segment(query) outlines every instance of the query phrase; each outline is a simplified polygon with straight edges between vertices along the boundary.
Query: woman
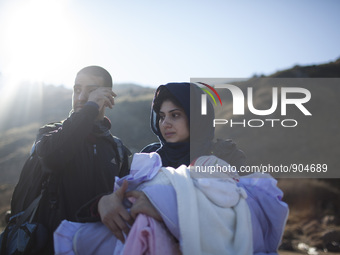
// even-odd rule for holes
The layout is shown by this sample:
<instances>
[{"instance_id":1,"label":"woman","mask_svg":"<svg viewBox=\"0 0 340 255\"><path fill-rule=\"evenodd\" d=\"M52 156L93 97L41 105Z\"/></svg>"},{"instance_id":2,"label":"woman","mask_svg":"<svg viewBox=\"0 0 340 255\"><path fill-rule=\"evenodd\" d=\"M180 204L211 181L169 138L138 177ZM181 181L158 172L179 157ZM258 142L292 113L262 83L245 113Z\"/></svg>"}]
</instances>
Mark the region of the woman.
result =
<instances>
[{"instance_id":1,"label":"woman","mask_svg":"<svg viewBox=\"0 0 340 255\"><path fill-rule=\"evenodd\" d=\"M151 126L152 130L158 137L160 142L148 146L143 149L143 152L149 152L156 151L162 158L163 166L168 166L177 167L182 164L189 165L193 160L202 155L214 155L222 159L238 169L240 166L245 164L245 157L243 152L236 148L236 145L230 140L219 140L213 143L214 135L214 128L211 124L215 118L212 104L208 100L207 109L207 115L201 115L200 111L202 90L193 84L187 83L169 83L158 88L155 94L151 115ZM258 175L254 174L240 178L238 185L246 190L248 195L247 201L251 213L253 242L253 250L254 254L268 254L276 252L280 243L288 213L288 208L286 204L281 201L283 196L282 191L276 187L276 180L267 175ZM171 142L167 140L165 134L169 124L163 119L159 109L162 102L166 102L167 99L173 102L174 106L178 107L184 111L188 119L188 125L199 125L199 127L193 126L189 127L190 131L191 141L186 140Z\"/></svg>"},{"instance_id":2,"label":"woman","mask_svg":"<svg viewBox=\"0 0 340 255\"><path fill-rule=\"evenodd\" d=\"M214 117L214 110L212 104L208 100L207 109L207 115L201 115L199 109L201 108L200 101L202 90L193 84L187 83L169 83L158 87L156 91L151 112L151 127L154 134L158 137L160 142L152 144L144 148L141 152L150 152L155 151L162 157L163 166L179 167L181 164L190 165L190 155L192 160L201 155L206 155L213 154L225 160L230 164L237 167L245 164L245 157L243 152L237 149L235 144L229 140L225 141L220 141L213 143L214 135L214 128L212 124ZM190 132L191 136L196 139L189 141L190 136L189 133L186 141L176 141L167 139L163 134L168 127L163 125L166 124L162 120L159 112L162 102L169 100L173 105L182 110L186 116L188 125L187 127ZM200 127L190 127L190 123L196 125ZM190 105L193 110L190 112Z\"/></svg>"},{"instance_id":3,"label":"woman","mask_svg":"<svg viewBox=\"0 0 340 255\"><path fill-rule=\"evenodd\" d=\"M160 143L152 144L144 148L142 152L151 152L155 151L160 155L162 167L169 166L176 168L183 164L188 166L192 160L202 155L209 155L213 154L217 155L232 165L238 167L244 163L244 154L236 148L235 144L230 141L221 141L213 143L214 133L213 125L209 125L214 117L212 105L208 102L208 115L202 116L199 111L190 111L190 99L200 98L202 92L197 86L186 83L170 83L160 86L156 91L151 113L151 126L154 133L158 136ZM122 187L112 194L101 198L98 204L98 210L103 223L116 235L119 240L124 241L123 232L128 233L128 225L132 225L132 218L135 218L137 214L142 213L149 215L156 219L164 222L172 234L179 240L184 234L180 232L180 219L182 215L178 216L177 213L165 213L171 211L178 211L177 206L179 199L171 186L164 186L151 185L144 187L143 192L139 191L133 191L127 194L137 199L131 209L131 214L128 213L122 203L127 186L127 182L118 182L117 183ZM268 250L266 246L258 236L254 236L254 253L259 252L276 252L277 246L272 250ZM252 221L261 222L262 218L258 220L259 212L255 211L256 215L251 215ZM191 105L192 109L201 109L197 102L191 99ZM190 128L190 123L200 123L200 128ZM257 209L253 200L247 199L248 205ZM280 241L281 236L275 236L276 240L271 240L271 244ZM108 242L104 240L98 246L104 247ZM190 144L190 134L196 138ZM164 205L164 197L167 197L169 202ZM257 243L261 243L260 247L255 246ZM99 232L92 231L92 235ZM268 233L267 229L263 229L264 232ZM152 200L152 206L148 199ZM240 185L247 186L247 184L241 184ZM272 200L277 199L272 196ZM283 229L276 231L279 233ZM105 236L110 236L110 232ZM158 191L160 187L162 192ZM100 248L96 248L98 252Z\"/></svg>"}]
</instances>

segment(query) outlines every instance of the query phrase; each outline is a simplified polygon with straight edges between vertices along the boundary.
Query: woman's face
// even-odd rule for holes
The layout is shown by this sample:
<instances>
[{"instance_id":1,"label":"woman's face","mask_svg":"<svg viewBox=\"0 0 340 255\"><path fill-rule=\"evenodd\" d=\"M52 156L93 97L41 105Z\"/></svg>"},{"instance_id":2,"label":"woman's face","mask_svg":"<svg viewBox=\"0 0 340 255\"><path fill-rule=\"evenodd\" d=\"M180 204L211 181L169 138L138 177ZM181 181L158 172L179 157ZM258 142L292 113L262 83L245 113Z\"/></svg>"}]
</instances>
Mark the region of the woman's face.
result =
<instances>
[{"instance_id":1,"label":"woman's face","mask_svg":"<svg viewBox=\"0 0 340 255\"><path fill-rule=\"evenodd\" d=\"M176 143L177 142L184 142L189 141L190 134L189 130L188 119L183 109L173 104L170 100L167 100L162 103L159 114L159 127L162 135L166 142Z\"/></svg>"}]
</instances>

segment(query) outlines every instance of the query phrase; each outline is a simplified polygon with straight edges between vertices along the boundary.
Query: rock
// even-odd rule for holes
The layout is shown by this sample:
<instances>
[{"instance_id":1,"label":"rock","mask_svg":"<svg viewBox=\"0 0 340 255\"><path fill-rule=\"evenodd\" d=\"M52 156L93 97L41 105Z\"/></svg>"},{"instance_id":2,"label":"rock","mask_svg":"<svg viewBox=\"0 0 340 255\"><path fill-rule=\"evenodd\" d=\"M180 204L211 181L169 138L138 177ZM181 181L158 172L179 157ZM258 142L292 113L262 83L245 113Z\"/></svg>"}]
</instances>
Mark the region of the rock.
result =
<instances>
[{"instance_id":1,"label":"rock","mask_svg":"<svg viewBox=\"0 0 340 255\"><path fill-rule=\"evenodd\" d=\"M313 220L311 221L302 227L302 230L304 234L308 236L318 232L321 232L322 230L322 229L319 222L317 220Z\"/></svg>"},{"instance_id":2,"label":"rock","mask_svg":"<svg viewBox=\"0 0 340 255\"><path fill-rule=\"evenodd\" d=\"M336 217L333 215L327 215L322 218L322 223L327 226L332 225L336 225L338 221Z\"/></svg>"},{"instance_id":3,"label":"rock","mask_svg":"<svg viewBox=\"0 0 340 255\"><path fill-rule=\"evenodd\" d=\"M340 252L340 230L332 230L328 231L322 235L322 238L324 249L331 252Z\"/></svg>"},{"instance_id":4,"label":"rock","mask_svg":"<svg viewBox=\"0 0 340 255\"><path fill-rule=\"evenodd\" d=\"M293 251L295 250L293 246L291 241L289 240L283 240L279 248L279 250Z\"/></svg>"}]
</instances>

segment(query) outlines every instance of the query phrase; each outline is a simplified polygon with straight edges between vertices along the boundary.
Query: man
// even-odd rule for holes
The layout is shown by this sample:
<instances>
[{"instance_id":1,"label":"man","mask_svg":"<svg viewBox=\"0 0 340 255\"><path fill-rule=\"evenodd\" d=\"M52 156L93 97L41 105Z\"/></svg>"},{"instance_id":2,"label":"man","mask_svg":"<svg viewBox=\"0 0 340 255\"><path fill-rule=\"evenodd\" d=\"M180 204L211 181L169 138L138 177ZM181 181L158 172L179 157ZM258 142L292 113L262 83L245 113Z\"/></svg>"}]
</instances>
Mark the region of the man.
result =
<instances>
[{"instance_id":1,"label":"man","mask_svg":"<svg viewBox=\"0 0 340 255\"><path fill-rule=\"evenodd\" d=\"M112 77L104 68L97 66L89 66L80 70L76 77L73 92L73 108L70 116L62 122L49 124L40 129L35 145L35 150L42 164L52 172L53 180L49 185L57 188L49 188L47 198L41 201L38 218L48 228L50 240L46 254L53 254L53 244L52 234L63 219L77 221L76 213L84 204L98 196L112 192L115 176L121 177L127 174L129 170L128 161L129 152L119 139L112 136L110 132L111 122L104 116L106 108L113 108L115 94L112 90Z\"/></svg>"}]
</instances>

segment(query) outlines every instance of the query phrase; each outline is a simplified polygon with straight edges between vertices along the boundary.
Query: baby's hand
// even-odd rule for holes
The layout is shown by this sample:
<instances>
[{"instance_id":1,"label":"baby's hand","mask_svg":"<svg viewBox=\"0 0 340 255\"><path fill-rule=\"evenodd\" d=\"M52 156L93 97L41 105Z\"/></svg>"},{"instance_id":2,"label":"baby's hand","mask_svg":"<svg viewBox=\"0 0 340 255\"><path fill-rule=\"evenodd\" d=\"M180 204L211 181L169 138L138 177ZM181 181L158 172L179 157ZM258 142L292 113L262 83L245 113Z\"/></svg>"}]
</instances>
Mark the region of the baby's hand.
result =
<instances>
[{"instance_id":1,"label":"baby's hand","mask_svg":"<svg viewBox=\"0 0 340 255\"><path fill-rule=\"evenodd\" d=\"M145 194L144 192L135 190L126 193L126 197L131 197L135 200L130 210L131 215L135 220L139 213L141 213L151 217L155 219L155 220L162 221L162 218L159 213L149 200Z\"/></svg>"}]
</instances>

